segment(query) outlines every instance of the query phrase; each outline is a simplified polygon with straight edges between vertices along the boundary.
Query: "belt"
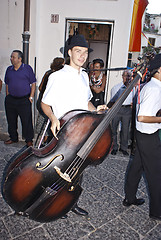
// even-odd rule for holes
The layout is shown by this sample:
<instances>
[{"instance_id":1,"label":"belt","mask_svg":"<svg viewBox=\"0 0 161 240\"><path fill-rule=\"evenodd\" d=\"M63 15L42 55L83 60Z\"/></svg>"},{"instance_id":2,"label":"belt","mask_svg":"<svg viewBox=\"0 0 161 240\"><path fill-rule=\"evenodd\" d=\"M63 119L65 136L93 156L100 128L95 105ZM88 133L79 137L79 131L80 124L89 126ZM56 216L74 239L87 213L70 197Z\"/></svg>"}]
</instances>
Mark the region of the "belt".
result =
<instances>
[{"instance_id":1,"label":"belt","mask_svg":"<svg viewBox=\"0 0 161 240\"><path fill-rule=\"evenodd\" d=\"M131 105L122 105L121 107L128 108L126 107L131 107Z\"/></svg>"},{"instance_id":2,"label":"belt","mask_svg":"<svg viewBox=\"0 0 161 240\"><path fill-rule=\"evenodd\" d=\"M27 98L31 95L29 94L21 97L19 97L10 95L12 98L19 99Z\"/></svg>"}]
</instances>

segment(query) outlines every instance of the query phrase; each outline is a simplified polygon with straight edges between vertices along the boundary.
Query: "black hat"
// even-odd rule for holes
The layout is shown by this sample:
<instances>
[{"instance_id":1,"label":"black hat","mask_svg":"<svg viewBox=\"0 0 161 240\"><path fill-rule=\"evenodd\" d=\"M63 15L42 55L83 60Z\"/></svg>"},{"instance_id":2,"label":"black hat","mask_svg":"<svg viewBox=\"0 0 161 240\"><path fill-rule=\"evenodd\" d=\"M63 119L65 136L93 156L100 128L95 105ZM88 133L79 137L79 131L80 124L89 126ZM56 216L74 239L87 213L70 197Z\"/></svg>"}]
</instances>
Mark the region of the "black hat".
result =
<instances>
[{"instance_id":1,"label":"black hat","mask_svg":"<svg viewBox=\"0 0 161 240\"><path fill-rule=\"evenodd\" d=\"M88 43L83 35L78 34L73 36L68 40L67 39L67 44L68 42L67 46L65 46L67 52L69 49L71 49L76 46L88 48L89 53L93 51L94 50L88 47Z\"/></svg>"},{"instance_id":2,"label":"black hat","mask_svg":"<svg viewBox=\"0 0 161 240\"><path fill-rule=\"evenodd\" d=\"M157 69L161 67L161 54L156 54L158 55L155 55L154 59L150 61L149 66L149 68L148 68L150 72L155 69Z\"/></svg>"}]
</instances>

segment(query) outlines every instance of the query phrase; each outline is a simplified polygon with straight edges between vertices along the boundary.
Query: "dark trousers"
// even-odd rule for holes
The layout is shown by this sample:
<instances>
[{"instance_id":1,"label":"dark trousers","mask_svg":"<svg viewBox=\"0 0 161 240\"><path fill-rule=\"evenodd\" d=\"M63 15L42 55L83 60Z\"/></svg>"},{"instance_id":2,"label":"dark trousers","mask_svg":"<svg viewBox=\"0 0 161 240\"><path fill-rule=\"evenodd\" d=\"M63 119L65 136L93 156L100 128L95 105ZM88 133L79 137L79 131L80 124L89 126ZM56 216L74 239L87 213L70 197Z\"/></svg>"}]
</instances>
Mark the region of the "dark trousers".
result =
<instances>
[{"instance_id":1,"label":"dark trousers","mask_svg":"<svg viewBox=\"0 0 161 240\"><path fill-rule=\"evenodd\" d=\"M18 134L17 130L18 126L18 117L19 115L22 125L22 134L25 139L26 142L32 141L34 135L33 131L32 116L31 103L29 100L29 96L27 96L19 98L12 97L11 95L7 95L5 99L5 108L8 125L8 132L10 137L12 141L17 141L18 139Z\"/></svg>"},{"instance_id":2,"label":"dark trousers","mask_svg":"<svg viewBox=\"0 0 161 240\"><path fill-rule=\"evenodd\" d=\"M128 202L132 202L135 200L138 187L141 178L143 173L144 172L147 182L149 197L149 206L150 214L151 214L155 216L161 216L161 141L159 137L159 131L156 132L152 134L145 134L138 131L136 131L136 149L134 157L129 163L127 170L125 181L125 197L130 201Z\"/></svg>"},{"instance_id":3,"label":"dark trousers","mask_svg":"<svg viewBox=\"0 0 161 240\"><path fill-rule=\"evenodd\" d=\"M97 106L105 104L104 103L104 92L97 93L93 91L92 92L93 96L91 100L92 104L97 108Z\"/></svg>"},{"instance_id":4,"label":"dark trousers","mask_svg":"<svg viewBox=\"0 0 161 240\"><path fill-rule=\"evenodd\" d=\"M76 181L76 183L77 183L81 186L83 179L83 175L82 173ZM77 207L79 199L78 198L77 203L76 201L72 208L73 210L76 206Z\"/></svg>"},{"instance_id":5,"label":"dark trousers","mask_svg":"<svg viewBox=\"0 0 161 240\"><path fill-rule=\"evenodd\" d=\"M125 151L126 151L128 147L129 129L130 124L132 115L132 110L130 106L122 106L121 108L114 119L112 120L112 124L113 142L113 148L114 150L118 150L118 128L120 121L121 123L120 142L120 148Z\"/></svg>"}]
</instances>

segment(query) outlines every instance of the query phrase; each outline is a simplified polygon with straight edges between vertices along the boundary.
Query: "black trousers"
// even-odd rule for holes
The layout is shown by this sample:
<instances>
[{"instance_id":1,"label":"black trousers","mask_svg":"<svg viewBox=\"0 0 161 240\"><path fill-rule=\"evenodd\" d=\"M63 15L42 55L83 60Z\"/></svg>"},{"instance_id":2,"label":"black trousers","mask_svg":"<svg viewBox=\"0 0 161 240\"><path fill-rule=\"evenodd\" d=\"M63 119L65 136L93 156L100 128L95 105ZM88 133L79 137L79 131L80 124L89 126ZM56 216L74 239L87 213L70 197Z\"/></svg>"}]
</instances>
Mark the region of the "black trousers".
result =
<instances>
[{"instance_id":1,"label":"black trousers","mask_svg":"<svg viewBox=\"0 0 161 240\"><path fill-rule=\"evenodd\" d=\"M76 183L77 183L81 186L83 179L83 175L82 173L76 181ZM79 198L78 199L72 207L72 209L75 209L76 208L78 204ZM79 195L79 197L80 197L80 196Z\"/></svg>"},{"instance_id":2,"label":"black trousers","mask_svg":"<svg viewBox=\"0 0 161 240\"><path fill-rule=\"evenodd\" d=\"M143 172L144 172L147 182L149 197L149 208L150 214L156 216L156 217L161 216L161 141L159 137L159 131L156 132L152 134L145 134L138 131L136 131L136 149L134 157L129 163L127 170L125 181L125 197L130 201L128 202L133 202L135 199L139 182L142 176Z\"/></svg>"},{"instance_id":3,"label":"black trousers","mask_svg":"<svg viewBox=\"0 0 161 240\"><path fill-rule=\"evenodd\" d=\"M22 125L22 134L25 139L26 142L32 141L34 134L33 129L32 118L32 114L31 103L29 99L29 96L27 96L19 98L14 97L10 95L7 95L5 99L5 108L8 125L8 132L10 137L12 141L17 141L18 139L18 131L17 133L18 125L18 117L19 115Z\"/></svg>"},{"instance_id":4,"label":"black trousers","mask_svg":"<svg viewBox=\"0 0 161 240\"><path fill-rule=\"evenodd\" d=\"M97 93L93 91L92 92L93 96L91 100L92 104L97 108L97 106L105 104L104 103L104 92Z\"/></svg>"}]
</instances>

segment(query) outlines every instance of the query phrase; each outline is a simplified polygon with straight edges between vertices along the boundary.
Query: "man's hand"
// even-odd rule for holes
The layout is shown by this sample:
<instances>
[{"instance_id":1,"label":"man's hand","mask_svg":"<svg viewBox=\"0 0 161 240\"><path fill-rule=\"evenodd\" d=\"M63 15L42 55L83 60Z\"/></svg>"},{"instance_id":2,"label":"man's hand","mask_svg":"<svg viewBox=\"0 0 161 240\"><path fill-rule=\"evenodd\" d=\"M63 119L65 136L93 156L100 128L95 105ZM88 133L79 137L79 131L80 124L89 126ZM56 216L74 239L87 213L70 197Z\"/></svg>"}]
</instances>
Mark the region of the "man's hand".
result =
<instances>
[{"instance_id":1,"label":"man's hand","mask_svg":"<svg viewBox=\"0 0 161 240\"><path fill-rule=\"evenodd\" d=\"M51 106L46 104L42 102L41 101L41 106L44 113L47 115L51 122L51 130L55 138L58 139L56 135L57 135L57 133L60 129L60 122L56 117L51 109Z\"/></svg>"},{"instance_id":2,"label":"man's hand","mask_svg":"<svg viewBox=\"0 0 161 240\"><path fill-rule=\"evenodd\" d=\"M56 115L53 115L51 121L51 130L55 138L58 139L56 135L57 135L57 134L60 129L60 121L54 116Z\"/></svg>"},{"instance_id":3,"label":"man's hand","mask_svg":"<svg viewBox=\"0 0 161 240\"><path fill-rule=\"evenodd\" d=\"M100 111L106 110L109 108L105 105L100 105L98 106L97 107L97 111L99 111L102 110Z\"/></svg>"},{"instance_id":4,"label":"man's hand","mask_svg":"<svg viewBox=\"0 0 161 240\"><path fill-rule=\"evenodd\" d=\"M29 99L29 100L32 104L33 100L33 97L30 96Z\"/></svg>"}]
</instances>

